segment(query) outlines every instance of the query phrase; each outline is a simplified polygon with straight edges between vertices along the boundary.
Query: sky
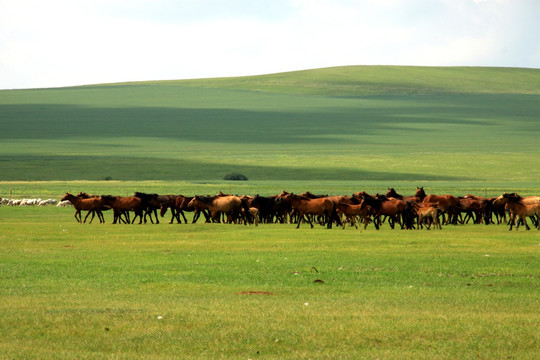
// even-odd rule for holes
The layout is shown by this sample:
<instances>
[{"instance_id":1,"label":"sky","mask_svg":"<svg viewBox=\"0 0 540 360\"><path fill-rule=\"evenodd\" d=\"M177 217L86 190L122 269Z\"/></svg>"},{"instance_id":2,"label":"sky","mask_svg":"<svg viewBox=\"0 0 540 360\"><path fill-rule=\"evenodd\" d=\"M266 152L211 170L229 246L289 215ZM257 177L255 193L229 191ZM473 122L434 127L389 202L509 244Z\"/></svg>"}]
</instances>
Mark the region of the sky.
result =
<instances>
[{"instance_id":1,"label":"sky","mask_svg":"<svg viewBox=\"0 0 540 360\"><path fill-rule=\"evenodd\" d=\"M483 66L540 68L540 0L153 0L0 0L0 89L41 88L132 81L183 79L255 75L346 65Z\"/></svg>"}]
</instances>

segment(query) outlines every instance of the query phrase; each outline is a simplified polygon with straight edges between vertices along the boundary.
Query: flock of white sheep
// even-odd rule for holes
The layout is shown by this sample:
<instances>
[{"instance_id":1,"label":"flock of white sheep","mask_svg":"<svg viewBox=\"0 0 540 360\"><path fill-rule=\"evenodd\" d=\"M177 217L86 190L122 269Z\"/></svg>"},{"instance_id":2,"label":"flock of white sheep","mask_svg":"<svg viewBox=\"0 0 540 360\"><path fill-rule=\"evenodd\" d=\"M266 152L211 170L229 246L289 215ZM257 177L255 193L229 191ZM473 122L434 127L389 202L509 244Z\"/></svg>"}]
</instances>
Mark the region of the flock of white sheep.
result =
<instances>
[{"instance_id":1,"label":"flock of white sheep","mask_svg":"<svg viewBox=\"0 0 540 360\"><path fill-rule=\"evenodd\" d=\"M68 201L57 202L59 201L51 198L43 200L39 198L37 199L13 199L1 198L1 205L14 206L53 206L55 205L59 207L63 207L72 206L72 204Z\"/></svg>"}]
</instances>

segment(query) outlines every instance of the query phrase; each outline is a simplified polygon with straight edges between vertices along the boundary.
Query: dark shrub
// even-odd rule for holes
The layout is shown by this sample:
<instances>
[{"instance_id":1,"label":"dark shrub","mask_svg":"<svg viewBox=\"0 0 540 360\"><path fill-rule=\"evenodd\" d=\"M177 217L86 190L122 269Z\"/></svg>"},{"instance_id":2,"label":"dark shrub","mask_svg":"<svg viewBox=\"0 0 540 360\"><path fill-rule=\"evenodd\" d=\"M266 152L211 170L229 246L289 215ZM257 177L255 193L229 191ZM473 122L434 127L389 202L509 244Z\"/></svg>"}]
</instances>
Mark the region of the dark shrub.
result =
<instances>
[{"instance_id":1,"label":"dark shrub","mask_svg":"<svg viewBox=\"0 0 540 360\"><path fill-rule=\"evenodd\" d=\"M226 175L225 175L223 179L225 180L240 181L247 181L248 179L245 175L237 173L231 173Z\"/></svg>"}]
</instances>

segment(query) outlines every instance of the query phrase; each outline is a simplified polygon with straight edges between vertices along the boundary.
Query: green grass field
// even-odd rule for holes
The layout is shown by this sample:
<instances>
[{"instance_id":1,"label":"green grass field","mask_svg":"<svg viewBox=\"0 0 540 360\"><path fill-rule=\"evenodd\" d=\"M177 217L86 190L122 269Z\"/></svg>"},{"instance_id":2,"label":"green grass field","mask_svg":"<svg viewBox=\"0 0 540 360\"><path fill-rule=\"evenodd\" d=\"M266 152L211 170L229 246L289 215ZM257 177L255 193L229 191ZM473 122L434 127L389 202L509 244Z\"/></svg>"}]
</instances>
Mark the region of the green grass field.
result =
<instances>
[{"instance_id":1,"label":"green grass field","mask_svg":"<svg viewBox=\"0 0 540 360\"><path fill-rule=\"evenodd\" d=\"M0 91L0 138L1 181L100 180L107 178L130 181L151 180L213 182L220 181L226 173L238 172L255 181L310 181L316 183L323 180L373 181L392 186L398 181L421 183L436 181L474 182L479 189L495 183L535 189L540 173L538 162L538 114L540 110L540 70L527 69L469 68L345 67L255 77L119 84L53 89Z\"/></svg>"},{"instance_id":2,"label":"green grass field","mask_svg":"<svg viewBox=\"0 0 540 360\"><path fill-rule=\"evenodd\" d=\"M508 232L506 226L447 226L441 231L391 231L387 225L380 230L331 229L302 227L298 230L292 225L264 224L259 227L221 224L145 225L112 225L107 213L107 224L78 225L72 217L73 209L1 207L0 212L0 286L1 290L0 357L34 359L160 359L167 358L217 359L279 358L300 359L418 358L423 359L537 359L540 353L539 231Z\"/></svg>"},{"instance_id":3,"label":"green grass field","mask_svg":"<svg viewBox=\"0 0 540 360\"><path fill-rule=\"evenodd\" d=\"M380 231L300 226L264 224L257 227L219 224L170 224L150 225L112 225L111 213L105 213L107 224L76 224L72 209L0 207L0 355L1 359L418 359L536 359L540 357L540 231L508 231L506 225L445 226L441 231L394 231L385 224ZM270 195L286 191L338 194L385 192L388 186L408 196L420 185L429 193L499 195L504 191L516 191L523 195L539 195L540 69L379 67L360 66L322 69L251 77L96 85L70 88L0 91L0 196L59 198L67 191L129 196L135 191L192 195L224 193ZM245 174L250 181L223 181L223 175L233 172Z\"/></svg>"}]
</instances>

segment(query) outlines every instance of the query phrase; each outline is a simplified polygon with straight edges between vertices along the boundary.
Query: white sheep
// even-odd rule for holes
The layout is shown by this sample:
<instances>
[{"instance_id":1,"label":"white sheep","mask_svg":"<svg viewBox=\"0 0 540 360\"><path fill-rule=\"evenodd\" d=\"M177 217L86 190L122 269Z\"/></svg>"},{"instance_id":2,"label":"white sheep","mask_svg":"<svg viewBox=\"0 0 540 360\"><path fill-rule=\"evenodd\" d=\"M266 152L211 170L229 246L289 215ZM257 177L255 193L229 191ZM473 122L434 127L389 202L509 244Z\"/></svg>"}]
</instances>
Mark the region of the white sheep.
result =
<instances>
[{"instance_id":1,"label":"white sheep","mask_svg":"<svg viewBox=\"0 0 540 360\"><path fill-rule=\"evenodd\" d=\"M57 204L57 200L50 198L51 199L41 200L38 204L38 206L42 206L55 205Z\"/></svg>"}]
</instances>

